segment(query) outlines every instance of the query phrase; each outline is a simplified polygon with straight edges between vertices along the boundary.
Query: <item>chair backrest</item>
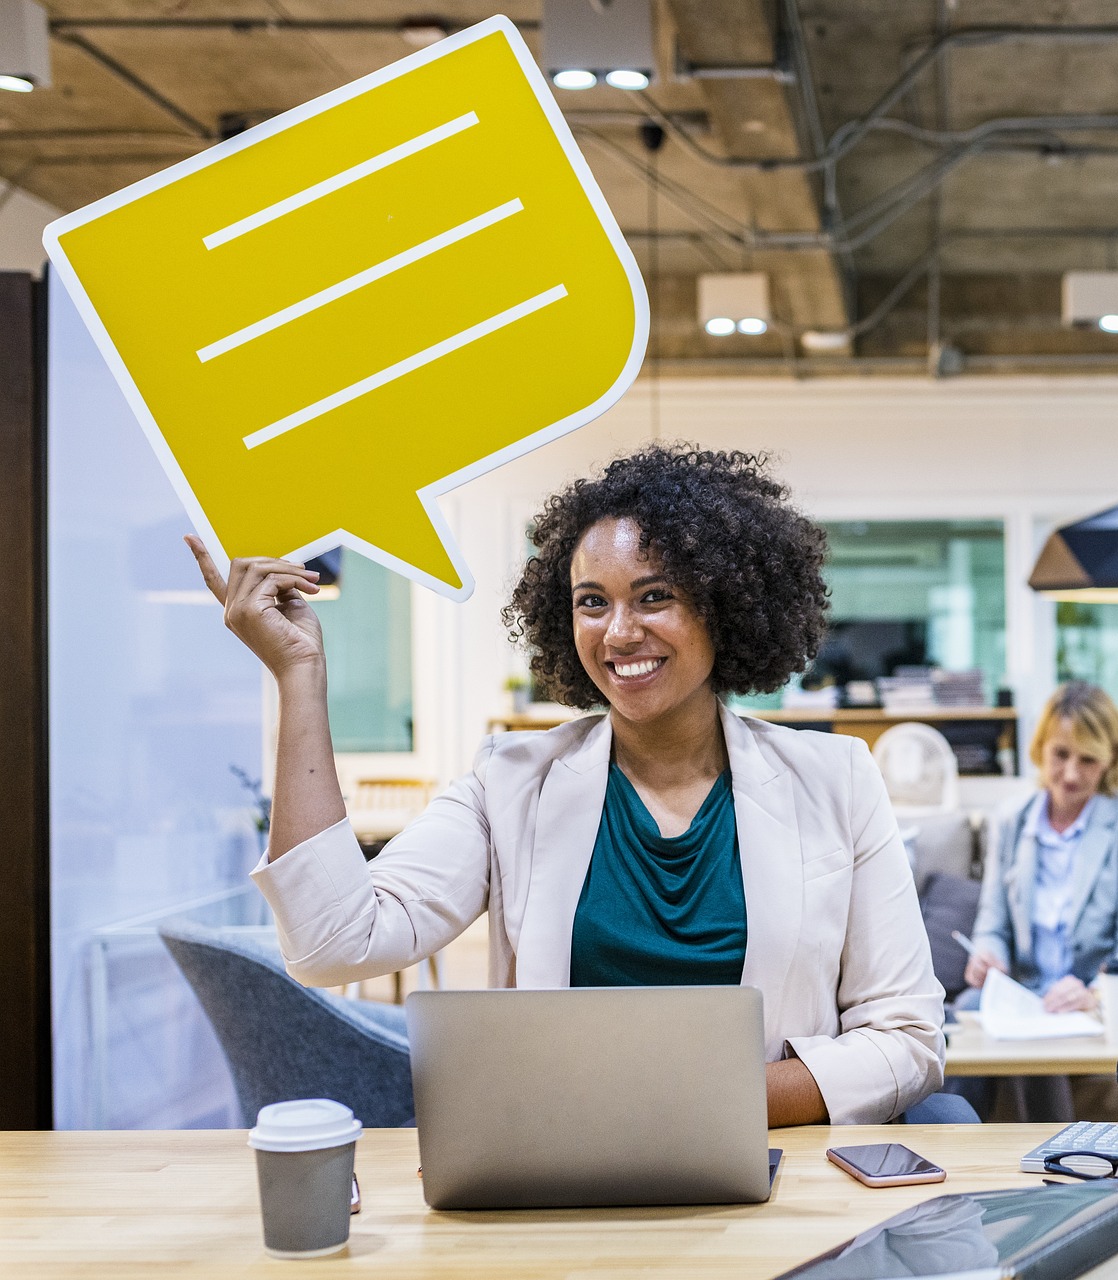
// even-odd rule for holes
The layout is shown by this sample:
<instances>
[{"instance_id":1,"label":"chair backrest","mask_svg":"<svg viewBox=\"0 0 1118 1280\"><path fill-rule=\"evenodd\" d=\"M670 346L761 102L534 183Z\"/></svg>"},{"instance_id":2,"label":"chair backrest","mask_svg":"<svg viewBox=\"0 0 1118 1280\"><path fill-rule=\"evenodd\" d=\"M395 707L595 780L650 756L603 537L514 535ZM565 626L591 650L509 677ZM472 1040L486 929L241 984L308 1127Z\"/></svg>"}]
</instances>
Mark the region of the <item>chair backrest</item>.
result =
<instances>
[{"instance_id":1,"label":"chair backrest","mask_svg":"<svg viewBox=\"0 0 1118 1280\"><path fill-rule=\"evenodd\" d=\"M972 932L981 893L981 884L977 880L941 873L934 873L927 878L920 896L921 911L930 946L934 973L944 987L948 999L954 999L965 987L964 971L967 959L966 951L951 935L956 930L969 936Z\"/></svg>"},{"instance_id":2,"label":"chair backrest","mask_svg":"<svg viewBox=\"0 0 1118 1280\"><path fill-rule=\"evenodd\" d=\"M904 722L888 728L874 743L872 752L885 780L887 791L895 807L916 810L953 810L959 805L957 760L946 737L932 726L917 722Z\"/></svg>"},{"instance_id":3,"label":"chair backrest","mask_svg":"<svg viewBox=\"0 0 1118 1280\"><path fill-rule=\"evenodd\" d=\"M262 1105L300 1097L327 1097L346 1104L367 1127L398 1127L414 1123L409 1051L402 1008L348 1000L302 986L286 974L276 942L261 941L261 929L212 928L175 920L160 929L162 939L204 1008L228 1061L246 1124L252 1123Z\"/></svg>"}]
</instances>

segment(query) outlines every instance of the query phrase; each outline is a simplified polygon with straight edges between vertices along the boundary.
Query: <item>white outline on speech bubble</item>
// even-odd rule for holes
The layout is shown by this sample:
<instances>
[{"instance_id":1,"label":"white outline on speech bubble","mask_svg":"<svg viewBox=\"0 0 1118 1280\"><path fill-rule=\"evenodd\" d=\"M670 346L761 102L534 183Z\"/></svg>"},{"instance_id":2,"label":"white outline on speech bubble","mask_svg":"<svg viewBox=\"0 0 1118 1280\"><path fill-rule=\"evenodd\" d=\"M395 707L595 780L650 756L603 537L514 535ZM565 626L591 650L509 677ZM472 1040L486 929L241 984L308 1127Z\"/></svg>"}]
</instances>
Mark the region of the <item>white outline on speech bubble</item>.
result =
<instances>
[{"instance_id":1,"label":"white outline on speech bubble","mask_svg":"<svg viewBox=\"0 0 1118 1280\"><path fill-rule=\"evenodd\" d=\"M463 584L458 589L343 529L336 529L288 552L288 559L308 559L341 544L448 598L461 601L473 594L474 580L436 500L446 493L591 422L616 403L635 379L643 359L649 331L648 297L637 264L545 80L513 22L498 14L371 74L303 104L47 225L42 237L46 252L127 400L200 536L223 571L228 570L229 558L62 247L59 238L70 231L331 108L499 31L505 36L620 261L630 285L634 306L634 334L628 358L611 387L591 404L418 490L416 495Z\"/></svg>"}]
</instances>

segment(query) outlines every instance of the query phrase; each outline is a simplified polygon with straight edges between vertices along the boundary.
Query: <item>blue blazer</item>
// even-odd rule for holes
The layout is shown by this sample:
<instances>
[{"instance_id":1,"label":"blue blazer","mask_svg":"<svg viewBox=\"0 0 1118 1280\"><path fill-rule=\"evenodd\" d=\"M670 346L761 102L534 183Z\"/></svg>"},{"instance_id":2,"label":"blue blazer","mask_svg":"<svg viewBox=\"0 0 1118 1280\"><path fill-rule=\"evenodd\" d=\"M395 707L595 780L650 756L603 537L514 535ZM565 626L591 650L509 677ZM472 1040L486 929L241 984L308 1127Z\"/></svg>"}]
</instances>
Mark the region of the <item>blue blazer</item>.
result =
<instances>
[{"instance_id":1,"label":"blue blazer","mask_svg":"<svg viewBox=\"0 0 1118 1280\"><path fill-rule=\"evenodd\" d=\"M1012 811L992 835L988 846L982 893L973 936L977 946L999 956L1014 978L1034 990L1041 984L1033 954L1033 909L1037 864L1036 840L1023 830L1032 799ZM1075 857L1070 925L1071 972L1085 983L1091 982L1104 962L1112 961L1118 949L1118 798L1098 795Z\"/></svg>"}]
</instances>

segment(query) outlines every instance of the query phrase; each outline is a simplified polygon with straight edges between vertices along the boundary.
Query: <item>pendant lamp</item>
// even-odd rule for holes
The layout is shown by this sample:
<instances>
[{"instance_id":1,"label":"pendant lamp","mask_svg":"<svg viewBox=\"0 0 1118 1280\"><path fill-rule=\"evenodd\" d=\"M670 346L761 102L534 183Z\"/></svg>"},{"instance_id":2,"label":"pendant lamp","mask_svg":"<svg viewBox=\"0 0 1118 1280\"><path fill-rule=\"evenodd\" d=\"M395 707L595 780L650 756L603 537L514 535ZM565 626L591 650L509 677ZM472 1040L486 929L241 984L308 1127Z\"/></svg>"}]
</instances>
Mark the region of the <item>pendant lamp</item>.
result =
<instances>
[{"instance_id":1,"label":"pendant lamp","mask_svg":"<svg viewBox=\"0 0 1118 1280\"><path fill-rule=\"evenodd\" d=\"M1118 602L1118 505L1056 529L1046 541L1028 581L1031 588L1052 598L1090 603Z\"/></svg>"}]
</instances>

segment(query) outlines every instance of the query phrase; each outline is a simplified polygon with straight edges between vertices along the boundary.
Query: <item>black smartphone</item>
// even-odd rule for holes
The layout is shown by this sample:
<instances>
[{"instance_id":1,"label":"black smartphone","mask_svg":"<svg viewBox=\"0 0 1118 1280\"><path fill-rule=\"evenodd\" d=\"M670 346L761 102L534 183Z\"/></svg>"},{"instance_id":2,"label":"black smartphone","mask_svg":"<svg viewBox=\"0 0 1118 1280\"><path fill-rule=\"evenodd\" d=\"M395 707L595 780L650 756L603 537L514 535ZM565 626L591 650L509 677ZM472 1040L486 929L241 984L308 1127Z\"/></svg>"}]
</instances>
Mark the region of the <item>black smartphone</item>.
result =
<instances>
[{"instance_id":1,"label":"black smartphone","mask_svg":"<svg viewBox=\"0 0 1118 1280\"><path fill-rule=\"evenodd\" d=\"M826 1153L828 1159L858 1180L869 1186L890 1186L943 1181L946 1177L946 1171L901 1144L890 1143L830 1148Z\"/></svg>"}]
</instances>

